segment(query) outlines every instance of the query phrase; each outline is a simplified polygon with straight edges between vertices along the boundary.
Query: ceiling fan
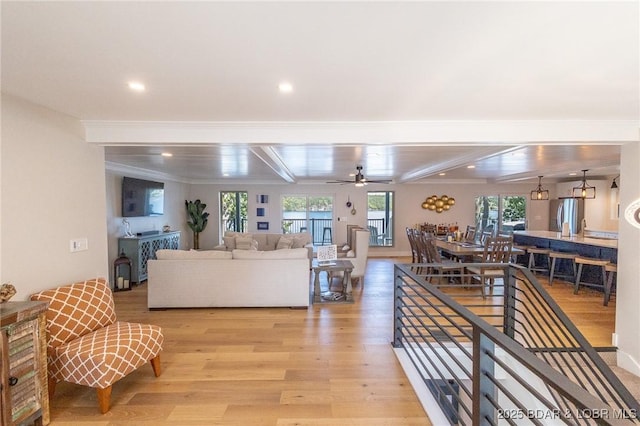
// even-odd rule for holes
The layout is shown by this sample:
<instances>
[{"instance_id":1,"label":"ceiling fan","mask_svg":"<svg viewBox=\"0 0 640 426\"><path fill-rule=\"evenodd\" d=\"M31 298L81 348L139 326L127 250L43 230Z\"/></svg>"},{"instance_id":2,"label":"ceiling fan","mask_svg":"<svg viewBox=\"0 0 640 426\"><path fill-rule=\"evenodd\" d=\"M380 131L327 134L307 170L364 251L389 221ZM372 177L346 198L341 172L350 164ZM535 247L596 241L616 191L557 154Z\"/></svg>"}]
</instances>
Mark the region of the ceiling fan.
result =
<instances>
[{"instance_id":1,"label":"ceiling fan","mask_svg":"<svg viewBox=\"0 0 640 426\"><path fill-rule=\"evenodd\" d=\"M356 187L361 187L369 183L382 183L387 184L393 181L389 179L379 180L370 180L366 179L362 173L363 166L359 165L356 167L357 171L354 177L354 180L342 180L330 181L326 183L338 183L343 184L350 183L354 183Z\"/></svg>"}]
</instances>

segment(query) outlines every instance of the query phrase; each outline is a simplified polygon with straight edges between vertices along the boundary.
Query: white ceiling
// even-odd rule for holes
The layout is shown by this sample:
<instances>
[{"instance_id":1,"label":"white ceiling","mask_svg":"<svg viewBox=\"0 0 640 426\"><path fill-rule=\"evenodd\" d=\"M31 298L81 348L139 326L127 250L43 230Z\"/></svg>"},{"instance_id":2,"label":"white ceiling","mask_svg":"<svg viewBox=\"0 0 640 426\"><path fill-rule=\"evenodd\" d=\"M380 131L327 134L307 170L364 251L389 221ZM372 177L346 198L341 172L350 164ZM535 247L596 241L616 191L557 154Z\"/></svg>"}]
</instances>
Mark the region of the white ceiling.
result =
<instances>
[{"instance_id":1,"label":"white ceiling","mask_svg":"<svg viewBox=\"0 0 640 426\"><path fill-rule=\"evenodd\" d=\"M431 122L454 128L459 121L502 123L505 128L516 122L613 122L633 122L637 135L639 112L639 2L456 2L167 2L2 2L2 91L85 120L98 120L108 126L110 122L225 122L247 129L259 123ZM264 143L256 136L239 140L213 139L195 144L176 138L101 140L110 164L174 177L184 181L315 182L345 178L362 163L366 177L408 182L425 179L493 181L530 179L541 174L559 179L587 167L598 175L615 174L619 163L619 139L583 140L568 133L555 140L523 138L491 142L436 140L425 132L424 141L376 140L364 136L348 143L330 137L319 142L306 140ZM144 81L147 91L133 94L126 86L130 80ZM276 86L285 79L294 85L293 94L280 94ZM161 151L172 151L173 158L159 157Z\"/></svg>"}]
</instances>

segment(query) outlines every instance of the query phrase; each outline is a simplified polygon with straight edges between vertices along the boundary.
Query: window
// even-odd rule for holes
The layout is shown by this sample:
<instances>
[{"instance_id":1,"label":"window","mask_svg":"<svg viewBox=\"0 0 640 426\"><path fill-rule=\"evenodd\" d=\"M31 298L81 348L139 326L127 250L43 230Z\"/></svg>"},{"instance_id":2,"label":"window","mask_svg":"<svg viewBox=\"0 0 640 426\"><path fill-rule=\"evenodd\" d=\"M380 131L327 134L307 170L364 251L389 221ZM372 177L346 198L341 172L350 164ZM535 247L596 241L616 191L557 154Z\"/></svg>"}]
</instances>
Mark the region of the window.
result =
<instances>
[{"instance_id":1,"label":"window","mask_svg":"<svg viewBox=\"0 0 640 426\"><path fill-rule=\"evenodd\" d=\"M479 231L483 231L490 230L494 232L511 232L515 230L524 230L526 218L526 196L515 195L517 196L481 196L476 198L476 226Z\"/></svg>"},{"instance_id":2,"label":"window","mask_svg":"<svg viewBox=\"0 0 640 426\"><path fill-rule=\"evenodd\" d=\"M224 231L247 232L247 215L248 193L243 191L231 191L229 192L220 192L220 207L221 211L220 218L220 227L224 235Z\"/></svg>"},{"instance_id":3,"label":"window","mask_svg":"<svg viewBox=\"0 0 640 426\"><path fill-rule=\"evenodd\" d=\"M333 229L333 196L290 195L282 197L282 229L284 233L310 232L312 236L312 242L316 245L331 244L333 241L332 233Z\"/></svg>"},{"instance_id":4,"label":"window","mask_svg":"<svg viewBox=\"0 0 640 426\"><path fill-rule=\"evenodd\" d=\"M392 246L394 242L393 227L393 205L394 193L391 191L383 192L368 192L367 224L370 231L370 246Z\"/></svg>"}]
</instances>

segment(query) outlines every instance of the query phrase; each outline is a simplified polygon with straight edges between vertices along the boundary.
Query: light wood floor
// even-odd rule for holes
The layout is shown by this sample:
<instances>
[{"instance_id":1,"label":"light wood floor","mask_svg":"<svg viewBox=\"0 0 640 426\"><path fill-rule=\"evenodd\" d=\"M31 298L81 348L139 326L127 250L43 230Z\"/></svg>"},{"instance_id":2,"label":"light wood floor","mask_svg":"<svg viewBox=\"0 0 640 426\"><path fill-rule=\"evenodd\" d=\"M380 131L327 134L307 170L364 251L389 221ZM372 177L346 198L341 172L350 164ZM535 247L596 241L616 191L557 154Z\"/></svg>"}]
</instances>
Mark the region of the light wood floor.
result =
<instances>
[{"instance_id":1,"label":"light wood floor","mask_svg":"<svg viewBox=\"0 0 640 426\"><path fill-rule=\"evenodd\" d=\"M132 291L115 294L117 312L121 320L148 322L163 326L165 341L162 363L163 373L158 379L153 376L150 366L145 366L114 385L111 411L104 415L99 414L94 390L65 383L58 384L51 408L51 425L77 424L222 425L245 426L261 425L291 426L295 425L324 426L343 425L362 426L429 425L429 420L396 359L391 346L392 330L393 263L407 259L369 259L364 288L354 287L355 304L316 305L306 309L269 308L231 309L200 309L153 311L146 310L146 284L136 287ZM615 300L603 308L601 295L594 293L573 295L569 286L555 284L550 290L594 346L609 346L614 325Z\"/></svg>"}]
</instances>

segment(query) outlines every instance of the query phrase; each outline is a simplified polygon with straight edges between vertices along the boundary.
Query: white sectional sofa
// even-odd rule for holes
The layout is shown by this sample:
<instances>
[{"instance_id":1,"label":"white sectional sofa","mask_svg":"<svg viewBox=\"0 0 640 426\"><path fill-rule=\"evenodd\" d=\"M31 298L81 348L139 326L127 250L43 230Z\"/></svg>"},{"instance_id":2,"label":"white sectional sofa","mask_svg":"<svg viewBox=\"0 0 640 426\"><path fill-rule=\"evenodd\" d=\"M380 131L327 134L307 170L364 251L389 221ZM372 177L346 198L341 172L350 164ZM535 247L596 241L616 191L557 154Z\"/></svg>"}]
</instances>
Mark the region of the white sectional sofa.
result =
<instances>
[{"instance_id":1,"label":"white sectional sofa","mask_svg":"<svg viewBox=\"0 0 640 426\"><path fill-rule=\"evenodd\" d=\"M261 251L272 251L284 248L307 248L310 260L313 255L313 247L311 241L311 234L308 232L294 233L288 234L259 232L253 233L242 233L230 231L226 231L223 237L223 243L214 247L214 250L228 251L232 251L236 249L251 249Z\"/></svg>"},{"instance_id":2,"label":"white sectional sofa","mask_svg":"<svg viewBox=\"0 0 640 426\"><path fill-rule=\"evenodd\" d=\"M157 259L148 261L148 309L175 308L233 307L307 307L310 302L310 267L307 247L265 251L235 249L231 251L212 250L206 251L160 250L156 253Z\"/></svg>"}]
</instances>

